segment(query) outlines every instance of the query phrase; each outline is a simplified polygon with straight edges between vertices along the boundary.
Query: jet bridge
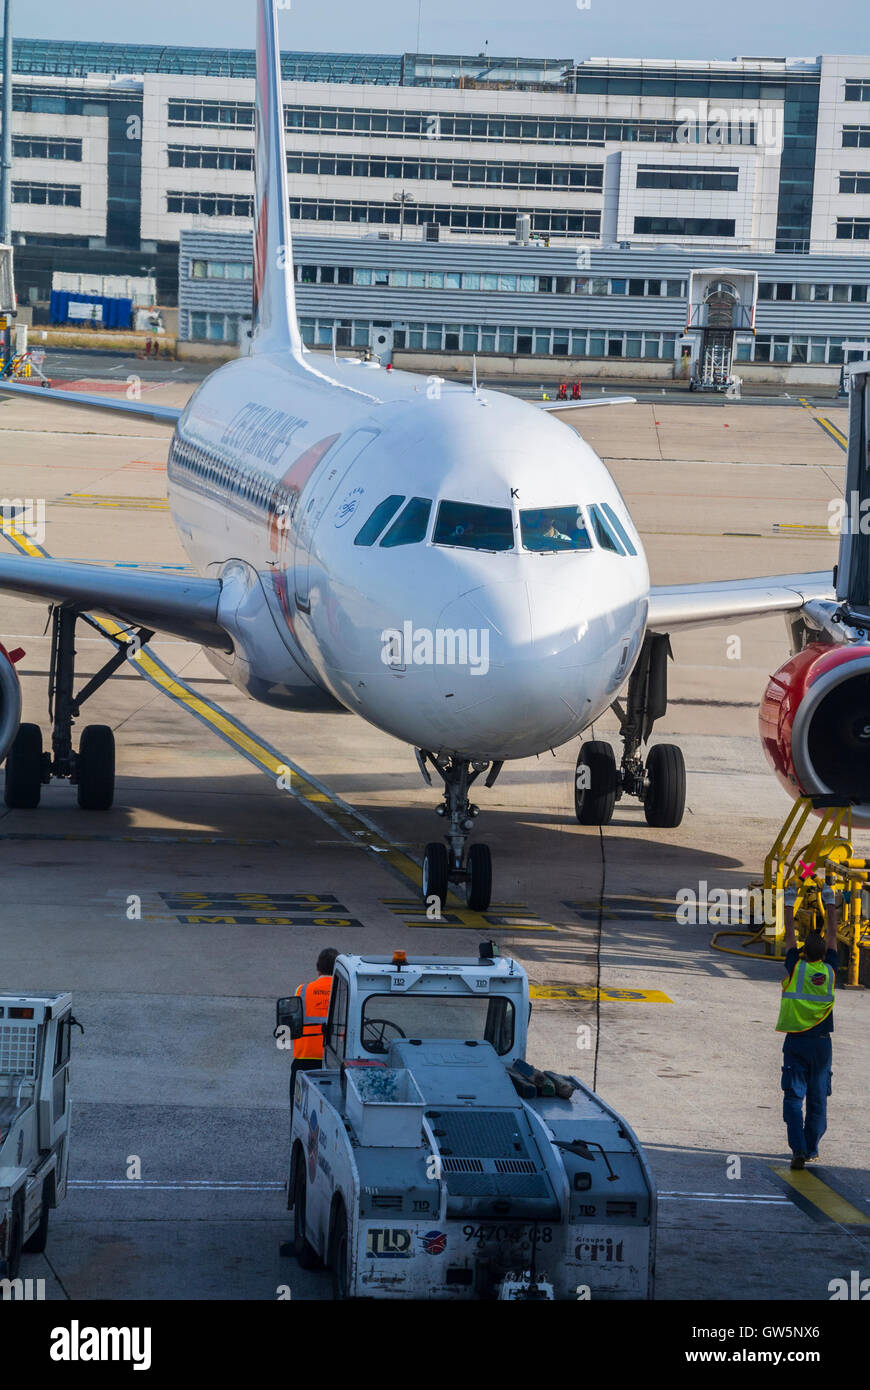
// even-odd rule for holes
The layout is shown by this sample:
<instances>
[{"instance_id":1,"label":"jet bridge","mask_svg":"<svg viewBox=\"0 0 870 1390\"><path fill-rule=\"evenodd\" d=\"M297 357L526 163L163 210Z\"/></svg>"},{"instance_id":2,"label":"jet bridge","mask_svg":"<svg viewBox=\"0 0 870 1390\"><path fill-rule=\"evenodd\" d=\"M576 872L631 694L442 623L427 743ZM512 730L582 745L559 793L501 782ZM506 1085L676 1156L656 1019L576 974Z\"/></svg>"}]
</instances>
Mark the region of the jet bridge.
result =
<instances>
[{"instance_id":1,"label":"jet bridge","mask_svg":"<svg viewBox=\"0 0 870 1390\"><path fill-rule=\"evenodd\" d=\"M850 625L863 631L865 637L870 628L870 389L870 362L859 362L847 366L845 370L850 382L849 425L845 492L846 510L842 525L836 577L836 594L844 620Z\"/></svg>"}]
</instances>

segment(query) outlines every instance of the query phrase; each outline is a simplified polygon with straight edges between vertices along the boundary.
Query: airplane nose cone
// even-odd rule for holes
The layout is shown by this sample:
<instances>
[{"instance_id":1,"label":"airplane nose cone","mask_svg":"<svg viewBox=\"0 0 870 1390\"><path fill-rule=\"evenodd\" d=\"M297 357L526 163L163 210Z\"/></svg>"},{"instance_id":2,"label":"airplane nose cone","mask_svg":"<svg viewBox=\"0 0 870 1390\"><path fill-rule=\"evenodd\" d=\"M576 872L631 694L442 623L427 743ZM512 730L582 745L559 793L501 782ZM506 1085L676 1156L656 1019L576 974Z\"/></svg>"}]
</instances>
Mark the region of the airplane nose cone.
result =
<instances>
[{"instance_id":1,"label":"airplane nose cone","mask_svg":"<svg viewBox=\"0 0 870 1390\"><path fill-rule=\"evenodd\" d=\"M449 723L452 742L459 731L468 750L482 756L495 750L515 757L570 738L586 703L581 691L580 644L586 626L578 619L578 595L551 586L516 579L471 590L447 604L437 620L443 643L442 660L436 659L436 677L441 713Z\"/></svg>"}]
</instances>

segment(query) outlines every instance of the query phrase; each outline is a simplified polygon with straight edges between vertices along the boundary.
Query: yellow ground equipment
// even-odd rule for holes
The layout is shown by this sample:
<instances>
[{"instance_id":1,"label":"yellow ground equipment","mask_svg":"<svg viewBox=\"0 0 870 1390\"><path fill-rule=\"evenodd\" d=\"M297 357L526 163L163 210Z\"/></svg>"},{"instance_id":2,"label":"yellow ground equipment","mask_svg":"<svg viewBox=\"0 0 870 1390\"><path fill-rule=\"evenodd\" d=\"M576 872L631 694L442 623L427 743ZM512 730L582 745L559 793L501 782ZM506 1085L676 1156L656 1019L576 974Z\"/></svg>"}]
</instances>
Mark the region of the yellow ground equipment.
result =
<instances>
[{"instance_id":1,"label":"yellow ground equipment","mask_svg":"<svg viewBox=\"0 0 870 1390\"><path fill-rule=\"evenodd\" d=\"M794 803L764 862L763 880L749 884L749 930L730 929L716 932L710 942L715 949L746 957L771 960L784 958L784 892L791 887L798 889L794 910L798 938L802 940L813 927L824 933L824 910L820 893L826 884L844 896L838 936L848 953L846 984L856 988L860 982L862 947L870 960L870 861L853 856L851 807L819 805L819 799L804 797ZM808 819L813 812L822 811L810 840L800 843ZM738 947L721 945L722 938L743 939Z\"/></svg>"},{"instance_id":2,"label":"yellow ground equipment","mask_svg":"<svg viewBox=\"0 0 870 1390\"><path fill-rule=\"evenodd\" d=\"M44 386L49 386L49 380L44 374L41 369L45 353L26 350L20 353L15 353L8 360L0 356L0 376L15 381L25 381L35 379Z\"/></svg>"}]
</instances>

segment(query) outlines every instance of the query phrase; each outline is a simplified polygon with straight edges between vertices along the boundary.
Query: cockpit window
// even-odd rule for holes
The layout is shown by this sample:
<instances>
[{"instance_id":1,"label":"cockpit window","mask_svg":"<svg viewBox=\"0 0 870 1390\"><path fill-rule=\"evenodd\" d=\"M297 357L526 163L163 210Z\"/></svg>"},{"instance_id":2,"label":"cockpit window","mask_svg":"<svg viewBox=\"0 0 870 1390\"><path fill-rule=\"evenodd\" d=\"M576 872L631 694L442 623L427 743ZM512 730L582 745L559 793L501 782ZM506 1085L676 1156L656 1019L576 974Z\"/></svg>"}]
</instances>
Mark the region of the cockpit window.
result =
<instances>
[{"instance_id":1,"label":"cockpit window","mask_svg":"<svg viewBox=\"0 0 870 1390\"><path fill-rule=\"evenodd\" d=\"M602 548L620 555L625 553L608 521L597 504L593 504L590 508L593 528L597 539Z\"/></svg>"},{"instance_id":2,"label":"cockpit window","mask_svg":"<svg viewBox=\"0 0 870 1390\"><path fill-rule=\"evenodd\" d=\"M410 499L396 520L392 525L380 543L380 547L391 547L418 543L425 539L432 503L431 499L415 497Z\"/></svg>"},{"instance_id":3,"label":"cockpit window","mask_svg":"<svg viewBox=\"0 0 870 1390\"><path fill-rule=\"evenodd\" d=\"M581 509L576 506L564 506L520 511L523 549L531 551L540 552L592 550L592 544Z\"/></svg>"},{"instance_id":4,"label":"cockpit window","mask_svg":"<svg viewBox=\"0 0 870 1390\"><path fill-rule=\"evenodd\" d=\"M371 546L404 500L404 495L391 495L378 504L356 536L354 544L360 546Z\"/></svg>"},{"instance_id":5,"label":"cockpit window","mask_svg":"<svg viewBox=\"0 0 870 1390\"><path fill-rule=\"evenodd\" d=\"M442 501L439 506L433 540L435 544L492 551L508 551L514 548L514 537L511 510L454 501Z\"/></svg>"},{"instance_id":6,"label":"cockpit window","mask_svg":"<svg viewBox=\"0 0 870 1390\"><path fill-rule=\"evenodd\" d=\"M602 503L602 509L611 522L619 537L629 554L633 556L637 555L636 548L630 539L625 527L610 504L606 503Z\"/></svg>"}]
</instances>

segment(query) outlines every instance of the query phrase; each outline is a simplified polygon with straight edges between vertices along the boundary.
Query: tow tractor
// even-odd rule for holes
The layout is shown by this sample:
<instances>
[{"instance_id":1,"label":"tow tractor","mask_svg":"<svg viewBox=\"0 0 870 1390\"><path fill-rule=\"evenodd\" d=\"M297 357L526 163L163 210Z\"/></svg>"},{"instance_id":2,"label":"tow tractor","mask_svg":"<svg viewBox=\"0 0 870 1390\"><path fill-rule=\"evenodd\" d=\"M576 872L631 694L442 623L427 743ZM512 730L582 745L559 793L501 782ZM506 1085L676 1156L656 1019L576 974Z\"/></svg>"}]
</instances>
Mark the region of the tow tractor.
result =
<instances>
[{"instance_id":1,"label":"tow tractor","mask_svg":"<svg viewBox=\"0 0 870 1390\"><path fill-rule=\"evenodd\" d=\"M46 1247L49 1213L66 1196L70 1115L68 1089L71 1027L80 1026L73 1017L70 993L22 995L0 994L0 1275L9 1280L17 1280L21 1253L41 1253Z\"/></svg>"},{"instance_id":2,"label":"tow tractor","mask_svg":"<svg viewBox=\"0 0 870 1390\"><path fill-rule=\"evenodd\" d=\"M651 1299L657 1198L649 1165L631 1129L601 1098L576 1078L538 1070L525 1061L530 1005L529 982L523 967L484 941L478 958L340 955L336 960L321 1068L298 1071L293 1094L287 1204L293 1211L293 1251L304 1268L330 1267L335 1298ZM277 1000L276 1037L297 1039L303 1031L303 1003L297 996Z\"/></svg>"}]
</instances>

